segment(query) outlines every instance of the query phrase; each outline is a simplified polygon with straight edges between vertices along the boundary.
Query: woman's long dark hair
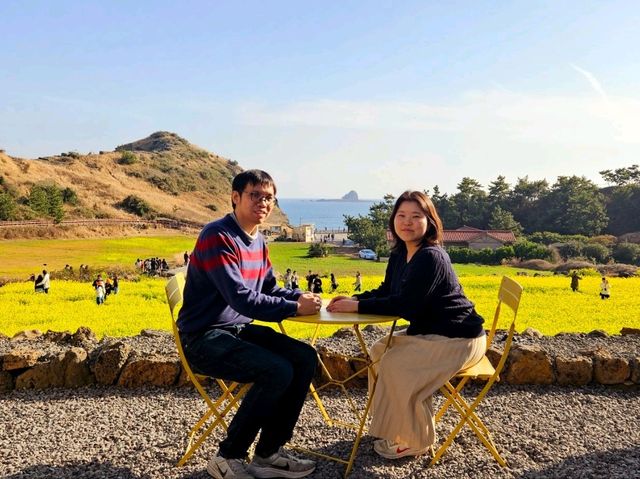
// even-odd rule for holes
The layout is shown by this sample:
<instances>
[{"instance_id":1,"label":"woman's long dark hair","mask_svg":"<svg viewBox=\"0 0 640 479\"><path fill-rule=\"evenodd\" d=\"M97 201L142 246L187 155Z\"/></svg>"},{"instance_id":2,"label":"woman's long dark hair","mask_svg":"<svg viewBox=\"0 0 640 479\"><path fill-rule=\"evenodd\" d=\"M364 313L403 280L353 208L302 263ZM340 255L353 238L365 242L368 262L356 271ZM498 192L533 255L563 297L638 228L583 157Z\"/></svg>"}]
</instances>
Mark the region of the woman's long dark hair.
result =
<instances>
[{"instance_id":1,"label":"woman's long dark hair","mask_svg":"<svg viewBox=\"0 0 640 479\"><path fill-rule=\"evenodd\" d=\"M443 236L443 227L442 222L431 199L424 192L407 190L400 195L396 201L389 220L389 228L393 237L394 243L392 249L397 252L406 251L406 245L399 237L395 229L394 222L395 217L400 206L404 202L409 201L416 202L427 218L427 230L420 243L419 247L426 246L441 245Z\"/></svg>"}]
</instances>

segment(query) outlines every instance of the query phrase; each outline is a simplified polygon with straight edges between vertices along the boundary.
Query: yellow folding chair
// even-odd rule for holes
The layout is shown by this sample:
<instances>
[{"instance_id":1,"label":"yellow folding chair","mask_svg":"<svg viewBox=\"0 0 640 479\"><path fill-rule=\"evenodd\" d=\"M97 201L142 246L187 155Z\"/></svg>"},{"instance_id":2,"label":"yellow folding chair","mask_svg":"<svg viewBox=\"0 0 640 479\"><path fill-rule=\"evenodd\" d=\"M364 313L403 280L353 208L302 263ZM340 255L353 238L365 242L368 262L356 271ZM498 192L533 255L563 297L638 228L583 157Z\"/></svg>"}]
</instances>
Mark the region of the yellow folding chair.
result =
<instances>
[{"instance_id":1,"label":"yellow folding chair","mask_svg":"<svg viewBox=\"0 0 640 479\"><path fill-rule=\"evenodd\" d=\"M176 308L182 302L185 279L184 273L179 272L166 283L165 290L171 314L173 333L182 366L191 381L208 406L207 410L189 432L186 450L176 466L183 466L187 461L216 427L227 429L228 425L224 418L233 408L237 409L239 401L246 393L251 385L247 384L241 385L235 381L228 385L222 379L214 378L194 373L188 363L184 354L176 322ZM204 386L208 379L214 379L217 383L221 390L221 395L216 401L212 400ZM207 424L212 419L211 424Z\"/></svg>"},{"instance_id":2,"label":"yellow folding chair","mask_svg":"<svg viewBox=\"0 0 640 479\"><path fill-rule=\"evenodd\" d=\"M476 414L476 409L496 381L499 381L499 375L503 368L509 353L515 330L516 318L523 287L508 277L503 276L498 295L498 301L491 329L487 338L487 350L489 349L495 336L498 321L503 305L512 310L513 316L500 360L494 369L486 354L480 362L468 369L459 371L452 379L459 380L455 388L449 380L440 390L446 399L435 418L436 422L440 421L447 410L452 406L458 411L461 416L460 420L434 455L430 465L435 464L453 442L455 438L465 424L469 425L479 439L502 467L506 467L506 462L500 455L488 429ZM462 397L461 391L470 379L479 379L487 382L471 404Z\"/></svg>"}]
</instances>

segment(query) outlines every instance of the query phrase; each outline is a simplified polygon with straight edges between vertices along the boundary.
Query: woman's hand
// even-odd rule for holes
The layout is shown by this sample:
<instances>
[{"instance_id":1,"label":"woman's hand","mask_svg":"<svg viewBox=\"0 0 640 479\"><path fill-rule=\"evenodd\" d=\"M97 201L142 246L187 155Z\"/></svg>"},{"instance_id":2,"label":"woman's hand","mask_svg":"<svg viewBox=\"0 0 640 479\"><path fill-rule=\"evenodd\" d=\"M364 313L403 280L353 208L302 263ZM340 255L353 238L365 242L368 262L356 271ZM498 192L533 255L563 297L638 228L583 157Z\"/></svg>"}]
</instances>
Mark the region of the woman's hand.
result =
<instances>
[{"instance_id":1,"label":"woman's hand","mask_svg":"<svg viewBox=\"0 0 640 479\"><path fill-rule=\"evenodd\" d=\"M358 300L345 297L341 297L340 299L336 298L335 297L327 307L327 311L334 313L337 312L347 313L348 312L358 312Z\"/></svg>"},{"instance_id":2,"label":"woman's hand","mask_svg":"<svg viewBox=\"0 0 640 479\"><path fill-rule=\"evenodd\" d=\"M342 295L339 295L332 298L327 306L327 310L329 310L329 307L335 303L335 302L347 299L355 299L355 298Z\"/></svg>"}]
</instances>

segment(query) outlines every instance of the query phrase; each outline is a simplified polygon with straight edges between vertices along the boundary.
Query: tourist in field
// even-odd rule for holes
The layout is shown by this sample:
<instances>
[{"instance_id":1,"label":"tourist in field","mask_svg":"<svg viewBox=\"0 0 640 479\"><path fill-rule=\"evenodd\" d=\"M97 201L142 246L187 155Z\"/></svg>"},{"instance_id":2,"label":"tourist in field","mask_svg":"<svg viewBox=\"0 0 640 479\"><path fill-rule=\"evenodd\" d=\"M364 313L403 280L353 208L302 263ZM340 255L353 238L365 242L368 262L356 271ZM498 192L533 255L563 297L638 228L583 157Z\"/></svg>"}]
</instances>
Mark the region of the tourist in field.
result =
<instances>
[{"instance_id":1,"label":"tourist in field","mask_svg":"<svg viewBox=\"0 0 640 479\"><path fill-rule=\"evenodd\" d=\"M308 273L305 278L307 282L307 291L312 291L314 275L310 269L308 272Z\"/></svg>"},{"instance_id":2,"label":"tourist in field","mask_svg":"<svg viewBox=\"0 0 640 479\"><path fill-rule=\"evenodd\" d=\"M99 305L103 304L105 299L106 294L105 283L101 275L99 274L92 284L94 288L96 296L96 304Z\"/></svg>"},{"instance_id":3,"label":"tourist in field","mask_svg":"<svg viewBox=\"0 0 640 479\"><path fill-rule=\"evenodd\" d=\"M292 272L290 268L287 268L286 272L284 276L284 287L287 289L293 289L292 286Z\"/></svg>"},{"instance_id":4,"label":"tourist in field","mask_svg":"<svg viewBox=\"0 0 640 479\"><path fill-rule=\"evenodd\" d=\"M119 279L117 275L114 275L113 278L113 292L114 294L118 294L119 290Z\"/></svg>"},{"instance_id":5,"label":"tourist in field","mask_svg":"<svg viewBox=\"0 0 640 479\"><path fill-rule=\"evenodd\" d=\"M276 187L270 175L260 170L248 170L237 175L232 182L232 213L205 226L198 238L188 265L183 304L177 322L185 355L195 372L226 380L253 384L241 403L219 447L219 453L208 462L207 471L216 479L283 477L303 477L315 470L315 462L292 457L282 446L290 440L317 366L317 354L311 346L261 325L252 324L254 319L277 322L291 316L316 314L321 308L321 298L313 294L278 287L264 239L257 227L267 220L276 202ZM260 435L251 463L245 463L249 448L260 431Z\"/></svg>"},{"instance_id":6,"label":"tourist in field","mask_svg":"<svg viewBox=\"0 0 640 479\"><path fill-rule=\"evenodd\" d=\"M35 278L34 285L34 289L36 293L40 292L44 292L43 276L44 275L40 274Z\"/></svg>"},{"instance_id":7,"label":"tourist in field","mask_svg":"<svg viewBox=\"0 0 640 479\"><path fill-rule=\"evenodd\" d=\"M353 285L354 287L354 291L356 292L360 292L362 286L361 275L359 271L357 271L355 277L355 281Z\"/></svg>"},{"instance_id":8,"label":"tourist in field","mask_svg":"<svg viewBox=\"0 0 640 479\"><path fill-rule=\"evenodd\" d=\"M475 311L473 303L466 298L446 252L442 246L443 226L430 197L419 191L406 191L396 200L388 226L394 238L394 245L382 284L376 289L351 297L338 296L331 301L327 309L332 312L355 312L399 316L409 321L409 328L394 333L390 348L385 352L387 338L382 339L371 347L371 359L377 366L378 381L372 405L371 435L381 438L374 442L374 451L386 459L423 455L435 443L435 422L431 396L457 372L478 362L485 353L486 341L482 318ZM369 385L373 385L373 377L370 372Z\"/></svg>"},{"instance_id":9,"label":"tourist in field","mask_svg":"<svg viewBox=\"0 0 640 479\"><path fill-rule=\"evenodd\" d=\"M42 273L43 276L42 281L42 288L45 294L48 294L50 287L50 276L47 270L43 270Z\"/></svg>"},{"instance_id":10,"label":"tourist in field","mask_svg":"<svg viewBox=\"0 0 640 479\"><path fill-rule=\"evenodd\" d=\"M573 292L574 292L578 291L579 285L580 276L578 275L577 271L573 271L571 275L570 274L571 280L570 286Z\"/></svg>"},{"instance_id":11,"label":"tourist in field","mask_svg":"<svg viewBox=\"0 0 640 479\"><path fill-rule=\"evenodd\" d=\"M337 282L336 281L335 275L332 273L330 273L331 290L332 294L338 287L339 286Z\"/></svg>"},{"instance_id":12,"label":"tourist in field","mask_svg":"<svg viewBox=\"0 0 640 479\"><path fill-rule=\"evenodd\" d=\"M602 300L609 299L610 295L610 285L607 278L603 276L600 285L600 296Z\"/></svg>"},{"instance_id":13,"label":"tourist in field","mask_svg":"<svg viewBox=\"0 0 640 479\"><path fill-rule=\"evenodd\" d=\"M189 255L187 251L185 251L183 257L184 262L184 266L187 266L189 261Z\"/></svg>"},{"instance_id":14,"label":"tourist in field","mask_svg":"<svg viewBox=\"0 0 640 479\"><path fill-rule=\"evenodd\" d=\"M312 292L315 294L319 294L323 293L322 282L322 280L318 274L314 274L313 276L312 285Z\"/></svg>"},{"instance_id":15,"label":"tourist in field","mask_svg":"<svg viewBox=\"0 0 640 479\"><path fill-rule=\"evenodd\" d=\"M292 274L291 283L292 289L298 289L299 287L299 278L296 271L294 270Z\"/></svg>"}]
</instances>

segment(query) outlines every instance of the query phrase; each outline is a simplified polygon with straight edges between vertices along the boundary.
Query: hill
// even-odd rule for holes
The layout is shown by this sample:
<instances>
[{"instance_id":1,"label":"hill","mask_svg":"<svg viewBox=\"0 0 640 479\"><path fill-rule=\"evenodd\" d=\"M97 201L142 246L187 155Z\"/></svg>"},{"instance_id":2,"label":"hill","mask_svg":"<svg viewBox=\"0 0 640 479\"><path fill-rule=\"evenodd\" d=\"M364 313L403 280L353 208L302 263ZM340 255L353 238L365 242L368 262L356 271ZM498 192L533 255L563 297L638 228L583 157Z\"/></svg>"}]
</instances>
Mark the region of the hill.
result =
<instances>
[{"instance_id":1,"label":"hill","mask_svg":"<svg viewBox=\"0 0 640 479\"><path fill-rule=\"evenodd\" d=\"M14 158L0 151L0 194L7 201L13 202L10 219L18 220L51 219L51 212L35 206L37 198L33 197L34 185L61 191L64 220L87 219L132 219L160 217L181 220L202 224L231 212L230 195L232 178L243 169L238 163L205 150L170 132L156 132L146 138L118 146L114 151L103 151L84 155L74 152L34 159ZM287 219L279 210L270 219L275 225ZM141 209L135 205L145 205Z\"/></svg>"}]
</instances>

